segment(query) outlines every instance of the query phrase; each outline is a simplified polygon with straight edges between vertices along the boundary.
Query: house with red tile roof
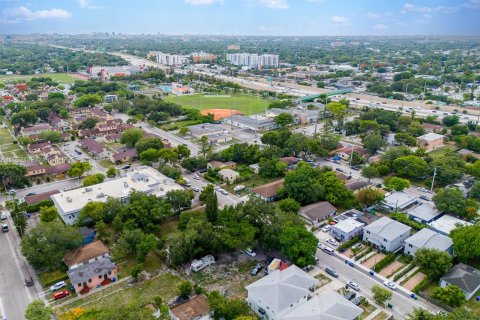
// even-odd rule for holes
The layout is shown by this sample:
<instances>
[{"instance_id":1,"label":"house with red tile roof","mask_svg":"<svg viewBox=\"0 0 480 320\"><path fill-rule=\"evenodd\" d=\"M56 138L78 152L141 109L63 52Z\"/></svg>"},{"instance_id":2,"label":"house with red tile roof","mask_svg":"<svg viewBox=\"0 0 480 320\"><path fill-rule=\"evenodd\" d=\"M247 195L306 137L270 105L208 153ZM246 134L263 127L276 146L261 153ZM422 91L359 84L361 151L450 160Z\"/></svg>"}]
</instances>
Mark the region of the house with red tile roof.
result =
<instances>
[{"instance_id":1,"label":"house with red tile roof","mask_svg":"<svg viewBox=\"0 0 480 320\"><path fill-rule=\"evenodd\" d=\"M102 144L95 140L90 138L85 138L84 140L80 142L81 146L92 156L96 159L101 159L106 158L109 156L109 152L107 150Z\"/></svg>"}]
</instances>

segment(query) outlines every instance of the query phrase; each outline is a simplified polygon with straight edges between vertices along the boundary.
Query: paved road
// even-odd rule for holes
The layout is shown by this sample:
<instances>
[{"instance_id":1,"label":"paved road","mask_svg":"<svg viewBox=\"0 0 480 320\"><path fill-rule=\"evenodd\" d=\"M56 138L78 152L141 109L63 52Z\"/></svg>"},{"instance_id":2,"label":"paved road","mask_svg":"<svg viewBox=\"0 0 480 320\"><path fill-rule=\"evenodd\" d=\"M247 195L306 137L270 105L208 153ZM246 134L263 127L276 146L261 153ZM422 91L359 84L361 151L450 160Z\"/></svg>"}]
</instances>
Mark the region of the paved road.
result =
<instances>
[{"instance_id":1,"label":"paved road","mask_svg":"<svg viewBox=\"0 0 480 320\"><path fill-rule=\"evenodd\" d=\"M353 268L344 263L343 258L335 257L328 254L320 250L317 250L317 256L319 259L318 267L324 270L327 265L335 269L339 275L338 280L346 284L349 281L353 281L359 284L361 288L360 294L372 299L371 289L375 284L379 285L383 285L382 282L369 276L358 270L358 267ZM392 311L396 318L403 319L406 315L411 313L414 308L423 308L435 312L441 310L437 307L420 300L414 300L396 291L392 291L393 295L390 302L393 306Z\"/></svg>"},{"instance_id":2,"label":"paved road","mask_svg":"<svg viewBox=\"0 0 480 320\"><path fill-rule=\"evenodd\" d=\"M30 302L38 298L43 291L33 270L26 262L25 258L21 255L19 246L20 240L9 215L7 220L10 230L9 232L0 234L0 241L2 244L0 247L0 304L0 315L2 319L15 320L24 320L23 313ZM24 279L31 277L35 280L35 286L29 288L25 286Z\"/></svg>"},{"instance_id":3,"label":"paved road","mask_svg":"<svg viewBox=\"0 0 480 320\"><path fill-rule=\"evenodd\" d=\"M28 188L17 190L16 197L18 199L23 198L29 193L33 192L37 194L50 191L57 190L68 190L82 186L77 178L71 178L73 179L68 179L56 181L50 183L46 183ZM13 198L9 196L7 199L4 195L0 195L0 203L6 200L10 200Z\"/></svg>"},{"instance_id":4,"label":"paved road","mask_svg":"<svg viewBox=\"0 0 480 320\"><path fill-rule=\"evenodd\" d=\"M190 141L182 138L174 134L152 126L148 123L142 122L143 123L138 123L134 126L140 127L147 132L154 134L166 139L170 142L173 147L177 147L179 145L186 145L190 150L192 156L197 156L200 151L200 147Z\"/></svg>"}]
</instances>

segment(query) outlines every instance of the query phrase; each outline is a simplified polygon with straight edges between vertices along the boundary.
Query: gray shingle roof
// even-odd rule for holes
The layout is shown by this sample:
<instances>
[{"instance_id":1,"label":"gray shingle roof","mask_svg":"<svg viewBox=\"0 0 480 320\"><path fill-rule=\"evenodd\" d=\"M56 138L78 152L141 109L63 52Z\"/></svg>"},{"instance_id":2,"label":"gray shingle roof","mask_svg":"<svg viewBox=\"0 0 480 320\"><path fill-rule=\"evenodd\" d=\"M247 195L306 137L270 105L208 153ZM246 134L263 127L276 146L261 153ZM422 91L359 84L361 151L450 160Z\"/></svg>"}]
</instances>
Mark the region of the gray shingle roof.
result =
<instances>
[{"instance_id":1,"label":"gray shingle roof","mask_svg":"<svg viewBox=\"0 0 480 320\"><path fill-rule=\"evenodd\" d=\"M450 269L448 273L440 279L452 285L455 285L459 287L463 290L469 293L473 293L477 290L480 285L480 271L474 268L462 263L460 263Z\"/></svg>"},{"instance_id":2,"label":"gray shingle roof","mask_svg":"<svg viewBox=\"0 0 480 320\"><path fill-rule=\"evenodd\" d=\"M90 279L92 279L101 275L107 274L111 271L115 269L115 264L108 258L102 258L91 263L85 264L68 271L67 273L70 280L73 285L80 283L86 282Z\"/></svg>"}]
</instances>

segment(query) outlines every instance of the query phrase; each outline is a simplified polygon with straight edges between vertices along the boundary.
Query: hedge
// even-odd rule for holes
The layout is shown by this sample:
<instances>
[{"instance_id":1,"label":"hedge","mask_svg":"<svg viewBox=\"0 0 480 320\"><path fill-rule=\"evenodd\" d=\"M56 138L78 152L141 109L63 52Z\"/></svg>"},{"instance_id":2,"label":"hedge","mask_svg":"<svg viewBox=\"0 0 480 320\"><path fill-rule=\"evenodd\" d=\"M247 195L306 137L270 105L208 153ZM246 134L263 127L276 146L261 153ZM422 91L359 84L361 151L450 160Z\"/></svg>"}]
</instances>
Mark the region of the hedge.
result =
<instances>
[{"instance_id":1,"label":"hedge","mask_svg":"<svg viewBox=\"0 0 480 320\"><path fill-rule=\"evenodd\" d=\"M407 225L411 227L416 230L420 230L427 227L427 225L425 224L416 222L408 218L407 214L403 213L392 213L391 216L391 218Z\"/></svg>"},{"instance_id":2,"label":"hedge","mask_svg":"<svg viewBox=\"0 0 480 320\"><path fill-rule=\"evenodd\" d=\"M396 256L394 253L390 253L386 256L376 264L373 268L374 271L378 272L380 271L395 260Z\"/></svg>"},{"instance_id":3,"label":"hedge","mask_svg":"<svg viewBox=\"0 0 480 320\"><path fill-rule=\"evenodd\" d=\"M39 211L41 207L50 207L54 205L53 200L49 199L40 202L36 204L29 205L26 207L26 211L27 213L31 213L38 212Z\"/></svg>"},{"instance_id":4,"label":"hedge","mask_svg":"<svg viewBox=\"0 0 480 320\"><path fill-rule=\"evenodd\" d=\"M64 271L63 267L62 269L55 270L50 272L43 272L39 273L39 280L40 284L44 287L48 287L60 281L68 279L68 276L65 269Z\"/></svg>"},{"instance_id":5,"label":"hedge","mask_svg":"<svg viewBox=\"0 0 480 320\"><path fill-rule=\"evenodd\" d=\"M412 263L407 266L407 267L403 269L398 273L394 276L393 280L396 281L398 280L413 269L416 266Z\"/></svg>"},{"instance_id":6,"label":"hedge","mask_svg":"<svg viewBox=\"0 0 480 320\"><path fill-rule=\"evenodd\" d=\"M426 287L431 281L431 279L427 276L419 283L413 288L412 292L417 293Z\"/></svg>"},{"instance_id":7,"label":"hedge","mask_svg":"<svg viewBox=\"0 0 480 320\"><path fill-rule=\"evenodd\" d=\"M364 251L361 253L360 253L354 257L355 261L356 261L364 257L369 254L369 253L373 251L373 248L372 247L368 247L368 249Z\"/></svg>"},{"instance_id":8,"label":"hedge","mask_svg":"<svg viewBox=\"0 0 480 320\"><path fill-rule=\"evenodd\" d=\"M339 246L337 250L340 252L344 249L347 249L354 245L356 243L360 241L360 237L357 236L345 242L341 245Z\"/></svg>"}]
</instances>

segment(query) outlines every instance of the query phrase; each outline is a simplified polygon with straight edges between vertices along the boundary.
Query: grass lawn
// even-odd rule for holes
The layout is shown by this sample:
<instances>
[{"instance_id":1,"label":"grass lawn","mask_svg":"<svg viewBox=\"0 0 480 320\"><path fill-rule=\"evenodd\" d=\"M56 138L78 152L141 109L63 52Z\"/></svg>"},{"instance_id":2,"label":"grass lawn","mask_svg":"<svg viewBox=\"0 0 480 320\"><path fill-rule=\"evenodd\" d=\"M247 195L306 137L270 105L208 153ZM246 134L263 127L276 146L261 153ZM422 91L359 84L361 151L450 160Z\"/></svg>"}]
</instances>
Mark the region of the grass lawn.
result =
<instances>
[{"instance_id":1,"label":"grass lawn","mask_svg":"<svg viewBox=\"0 0 480 320\"><path fill-rule=\"evenodd\" d=\"M17 151L21 150L21 147L16 144L5 144L7 145L0 146L0 150L3 152L8 152Z\"/></svg>"},{"instance_id":2,"label":"grass lawn","mask_svg":"<svg viewBox=\"0 0 480 320\"><path fill-rule=\"evenodd\" d=\"M107 159L101 159L103 160L99 160L98 162L100 165L101 166L105 168L109 168L113 166L114 166L114 164L111 160Z\"/></svg>"},{"instance_id":3,"label":"grass lawn","mask_svg":"<svg viewBox=\"0 0 480 320\"><path fill-rule=\"evenodd\" d=\"M42 272L38 274L40 283L43 287L47 287L52 285L59 281L64 280L68 278L66 271L66 267L50 272Z\"/></svg>"},{"instance_id":4,"label":"grass lawn","mask_svg":"<svg viewBox=\"0 0 480 320\"><path fill-rule=\"evenodd\" d=\"M9 144L7 143L12 143L13 140L9 132L6 128L1 128L0 131L0 145Z\"/></svg>"},{"instance_id":5,"label":"grass lawn","mask_svg":"<svg viewBox=\"0 0 480 320\"><path fill-rule=\"evenodd\" d=\"M451 146L445 146L443 147L438 149L430 152L428 153L434 160L442 156L451 152L453 152L458 149Z\"/></svg>"},{"instance_id":6,"label":"grass lawn","mask_svg":"<svg viewBox=\"0 0 480 320\"><path fill-rule=\"evenodd\" d=\"M73 83L77 80L81 80L78 78L72 75L65 73L46 73L48 74L34 75L0 75L0 81L6 82L9 81L27 81L29 80L33 77L49 77L53 80L61 84L72 83Z\"/></svg>"},{"instance_id":7,"label":"grass lawn","mask_svg":"<svg viewBox=\"0 0 480 320\"><path fill-rule=\"evenodd\" d=\"M258 97L259 96L251 95L236 94L229 97L213 97L215 96L206 97L202 94L193 94L195 95L173 96L169 95L165 100L180 104L185 107L201 110L208 109L235 109L247 115L259 113L265 110L265 100ZM266 101L267 107L270 101Z\"/></svg>"},{"instance_id":8,"label":"grass lawn","mask_svg":"<svg viewBox=\"0 0 480 320\"><path fill-rule=\"evenodd\" d=\"M480 295L480 290L474 294L474 295L466 304L465 306L469 309L471 309L475 314L480 315L480 302L478 301L476 301L476 297Z\"/></svg>"},{"instance_id":9,"label":"grass lawn","mask_svg":"<svg viewBox=\"0 0 480 320\"><path fill-rule=\"evenodd\" d=\"M160 296L166 302L170 300L176 296L178 286L182 280L177 276L170 273L166 273L132 287L127 287L126 283L115 285L76 301L56 310L60 314L76 307L89 308L115 308L121 305L131 305L137 307L144 305L151 302L155 296Z\"/></svg>"}]
</instances>

